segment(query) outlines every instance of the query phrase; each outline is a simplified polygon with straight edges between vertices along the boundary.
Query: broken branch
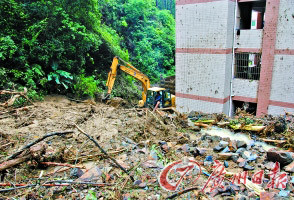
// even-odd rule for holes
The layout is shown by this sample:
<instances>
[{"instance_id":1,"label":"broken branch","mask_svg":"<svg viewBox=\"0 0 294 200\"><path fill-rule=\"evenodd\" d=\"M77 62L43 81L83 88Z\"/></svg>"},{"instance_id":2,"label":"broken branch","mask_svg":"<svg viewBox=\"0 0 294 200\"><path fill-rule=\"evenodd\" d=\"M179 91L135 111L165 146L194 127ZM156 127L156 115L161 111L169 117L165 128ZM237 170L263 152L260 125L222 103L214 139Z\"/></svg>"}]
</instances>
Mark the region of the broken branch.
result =
<instances>
[{"instance_id":1,"label":"broken branch","mask_svg":"<svg viewBox=\"0 0 294 200\"><path fill-rule=\"evenodd\" d=\"M105 156L111 160L122 170L129 176L130 176L131 179L134 183L134 178L130 175L129 175L128 171L117 162L114 158L110 157L104 149L90 136L86 133L79 127L75 124L75 127L83 134L95 144Z\"/></svg>"},{"instance_id":2,"label":"broken branch","mask_svg":"<svg viewBox=\"0 0 294 200\"><path fill-rule=\"evenodd\" d=\"M59 166L63 166L73 168L84 168L86 167L72 165L67 163L63 163L49 162L40 162L40 164L45 165L50 165Z\"/></svg>"},{"instance_id":3,"label":"broken branch","mask_svg":"<svg viewBox=\"0 0 294 200\"><path fill-rule=\"evenodd\" d=\"M200 188L196 187L191 187L193 188L189 188L178 192L166 198L166 200L171 199L173 199L181 195L194 190L198 190Z\"/></svg>"},{"instance_id":4,"label":"broken branch","mask_svg":"<svg viewBox=\"0 0 294 200\"><path fill-rule=\"evenodd\" d=\"M66 131L62 132L55 132L49 133L38 139L33 142L30 143L24 146L18 151L16 152L12 155L6 158L5 161L10 160L21 154L24 150L29 148L34 145L49 137L57 135L58 136L67 135L65 134L73 133L73 131Z\"/></svg>"},{"instance_id":5,"label":"broken branch","mask_svg":"<svg viewBox=\"0 0 294 200\"><path fill-rule=\"evenodd\" d=\"M7 161L0 164L0 171L2 171L9 168L19 164L28 160L31 158L31 155L28 155L26 156Z\"/></svg>"}]
</instances>

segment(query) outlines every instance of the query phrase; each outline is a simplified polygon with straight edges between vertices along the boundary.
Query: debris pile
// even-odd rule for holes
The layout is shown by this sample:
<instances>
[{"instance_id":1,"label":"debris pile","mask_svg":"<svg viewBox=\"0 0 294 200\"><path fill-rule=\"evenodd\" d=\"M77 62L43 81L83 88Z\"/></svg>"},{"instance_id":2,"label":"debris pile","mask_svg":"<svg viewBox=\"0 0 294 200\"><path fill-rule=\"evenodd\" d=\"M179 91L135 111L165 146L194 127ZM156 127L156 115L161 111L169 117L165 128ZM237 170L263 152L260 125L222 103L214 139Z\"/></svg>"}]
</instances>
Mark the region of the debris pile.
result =
<instances>
[{"instance_id":1,"label":"debris pile","mask_svg":"<svg viewBox=\"0 0 294 200\"><path fill-rule=\"evenodd\" d=\"M50 96L45 98L45 102L37 102L23 110L3 114L9 107L2 107L0 117L0 198L41 199L146 199L209 199L213 198L222 199L283 198L287 196L293 198L294 168L294 157L291 150L293 146L293 115L289 113L279 117L268 116L258 119L252 115L241 111L233 119L221 114L208 115L191 111L187 116L174 111L125 108L118 105L96 103L92 101L77 102L69 100L61 96Z\"/></svg>"}]
</instances>

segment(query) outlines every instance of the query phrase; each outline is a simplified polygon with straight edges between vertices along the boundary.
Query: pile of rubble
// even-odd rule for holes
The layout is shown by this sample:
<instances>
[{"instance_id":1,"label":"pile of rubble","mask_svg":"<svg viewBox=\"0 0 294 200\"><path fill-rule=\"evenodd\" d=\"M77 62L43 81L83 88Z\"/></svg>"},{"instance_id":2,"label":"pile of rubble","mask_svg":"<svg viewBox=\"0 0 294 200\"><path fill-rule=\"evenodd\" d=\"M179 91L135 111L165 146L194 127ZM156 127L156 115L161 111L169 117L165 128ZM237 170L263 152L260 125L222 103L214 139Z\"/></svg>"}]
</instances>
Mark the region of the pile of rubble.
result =
<instances>
[{"instance_id":1,"label":"pile of rubble","mask_svg":"<svg viewBox=\"0 0 294 200\"><path fill-rule=\"evenodd\" d=\"M287 112L284 116L276 117L268 116L258 119L247 113L241 112L232 119L220 114L209 115L193 112L186 116L175 112L169 112L161 110L152 111L145 109L115 107L93 102L74 102L59 96L45 98L45 102L38 102L27 109L5 115L0 122L0 147L1 151L0 160L0 198L39 199L43 198L64 199L181 199L253 199L257 198L264 199L293 198L294 168L293 155L292 151L293 115ZM262 171L265 176L258 185L255 179L257 173ZM283 183L279 184L268 185L274 180ZM283 174L287 174L287 181L281 179ZM224 169L218 174L216 169Z\"/></svg>"}]
</instances>

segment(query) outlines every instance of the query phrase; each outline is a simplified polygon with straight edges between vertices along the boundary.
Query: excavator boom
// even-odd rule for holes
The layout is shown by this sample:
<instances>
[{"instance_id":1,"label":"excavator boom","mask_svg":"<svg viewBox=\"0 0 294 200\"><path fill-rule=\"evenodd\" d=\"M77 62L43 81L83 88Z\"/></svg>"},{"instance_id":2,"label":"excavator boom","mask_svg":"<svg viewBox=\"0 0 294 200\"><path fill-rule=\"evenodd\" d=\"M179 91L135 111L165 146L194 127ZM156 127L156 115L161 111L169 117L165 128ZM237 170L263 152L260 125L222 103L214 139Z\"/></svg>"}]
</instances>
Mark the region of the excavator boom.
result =
<instances>
[{"instance_id":1,"label":"excavator boom","mask_svg":"<svg viewBox=\"0 0 294 200\"><path fill-rule=\"evenodd\" d=\"M113 60L110 71L108 74L108 79L106 85L108 87L108 91L107 94L110 95L112 91L116 77L118 68L128 74L132 76L141 82L144 90L142 93L142 98L145 103L146 99L147 91L150 87L150 81L148 77L140 71L130 64L123 60L117 57L114 57ZM120 61L126 65L123 65L119 64L119 60Z\"/></svg>"}]
</instances>

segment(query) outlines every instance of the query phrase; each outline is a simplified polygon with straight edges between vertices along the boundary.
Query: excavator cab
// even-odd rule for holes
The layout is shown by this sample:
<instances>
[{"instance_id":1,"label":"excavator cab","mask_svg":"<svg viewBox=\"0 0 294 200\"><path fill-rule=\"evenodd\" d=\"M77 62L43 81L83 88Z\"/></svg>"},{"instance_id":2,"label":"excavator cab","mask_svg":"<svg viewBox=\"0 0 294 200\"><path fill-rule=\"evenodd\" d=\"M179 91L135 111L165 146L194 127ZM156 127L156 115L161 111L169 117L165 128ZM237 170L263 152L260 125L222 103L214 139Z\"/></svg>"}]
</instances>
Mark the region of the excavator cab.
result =
<instances>
[{"instance_id":1,"label":"excavator cab","mask_svg":"<svg viewBox=\"0 0 294 200\"><path fill-rule=\"evenodd\" d=\"M110 98L109 97L111 93L117 74L117 70L119 69L140 81L142 84L143 89L142 94L142 100L139 101L138 104L139 107L149 107L154 108L157 102L156 95L160 93L160 108L176 107L175 106L175 96L171 95L170 91L165 89L165 88L154 87L150 88L150 81L148 77L129 63L123 60L118 57L114 57L113 60L112 64L110 68L110 72L108 73L108 77L106 85L108 89L106 97Z\"/></svg>"},{"instance_id":2,"label":"excavator cab","mask_svg":"<svg viewBox=\"0 0 294 200\"><path fill-rule=\"evenodd\" d=\"M147 107L154 108L157 103L157 101L160 101L159 108L164 108L171 107L172 105L172 96L169 90L167 90L163 88L153 87L154 88L149 88L147 91L146 101L145 103L145 107ZM157 97L160 96L160 98Z\"/></svg>"}]
</instances>

